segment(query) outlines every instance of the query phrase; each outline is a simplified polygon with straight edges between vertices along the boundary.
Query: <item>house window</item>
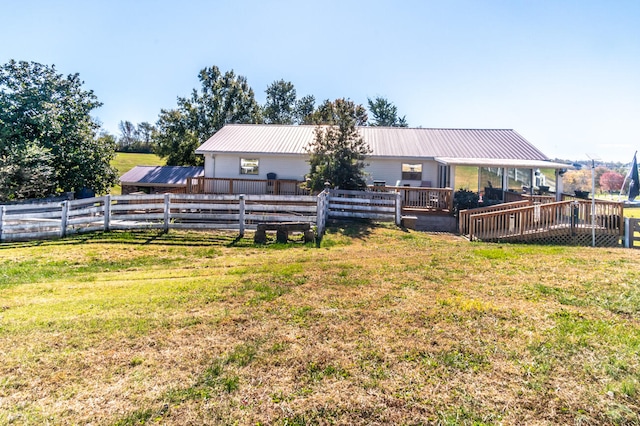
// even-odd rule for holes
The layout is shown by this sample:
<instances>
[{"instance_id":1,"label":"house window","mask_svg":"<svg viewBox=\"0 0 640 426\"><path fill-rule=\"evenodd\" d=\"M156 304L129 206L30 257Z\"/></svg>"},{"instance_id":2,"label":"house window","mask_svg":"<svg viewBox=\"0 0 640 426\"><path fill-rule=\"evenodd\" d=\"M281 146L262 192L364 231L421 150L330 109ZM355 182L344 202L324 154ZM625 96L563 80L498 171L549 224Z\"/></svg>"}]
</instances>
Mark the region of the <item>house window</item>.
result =
<instances>
[{"instance_id":1,"label":"house window","mask_svg":"<svg viewBox=\"0 0 640 426\"><path fill-rule=\"evenodd\" d=\"M240 158L240 175L258 175L259 171L259 159L250 159Z\"/></svg>"},{"instance_id":2,"label":"house window","mask_svg":"<svg viewBox=\"0 0 640 426\"><path fill-rule=\"evenodd\" d=\"M422 181L422 164L414 164L402 163L402 180L413 180Z\"/></svg>"}]
</instances>

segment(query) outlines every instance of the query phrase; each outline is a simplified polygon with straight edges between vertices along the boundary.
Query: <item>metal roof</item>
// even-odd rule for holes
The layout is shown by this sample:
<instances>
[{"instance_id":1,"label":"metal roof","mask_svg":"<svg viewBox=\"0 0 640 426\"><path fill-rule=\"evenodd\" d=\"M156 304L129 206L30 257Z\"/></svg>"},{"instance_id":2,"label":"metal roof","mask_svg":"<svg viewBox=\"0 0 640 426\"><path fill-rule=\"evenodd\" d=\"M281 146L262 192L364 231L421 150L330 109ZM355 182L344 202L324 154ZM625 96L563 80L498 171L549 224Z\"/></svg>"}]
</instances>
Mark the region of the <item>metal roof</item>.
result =
<instances>
[{"instance_id":1,"label":"metal roof","mask_svg":"<svg viewBox=\"0 0 640 426\"><path fill-rule=\"evenodd\" d=\"M124 174L120 178L121 184L151 184L174 185L186 185L188 177L204 176L204 167L188 166L189 167L178 166L136 166Z\"/></svg>"},{"instance_id":2,"label":"metal roof","mask_svg":"<svg viewBox=\"0 0 640 426\"><path fill-rule=\"evenodd\" d=\"M555 169L575 169L572 165L550 161L534 160L502 159L472 158L452 158L436 157L436 161L446 165L463 165L482 167L507 167L511 168L538 169L548 168Z\"/></svg>"},{"instance_id":3,"label":"metal roof","mask_svg":"<svg viewBox=\"0 0 640 426\"><path fill-rule=\"evenodd\" d=\"M512 129L452 129L379 127L368 126L357 129L372 150L372 157L411 157L428 158L509 159L549 161L547 157L533 145ZM315 129L319 126L257 125L240 125L234 124L223 127L196 150L197 154L241 153L264 154L307 154L306 147L313 141Z\"/></svg>"}]
</instances>

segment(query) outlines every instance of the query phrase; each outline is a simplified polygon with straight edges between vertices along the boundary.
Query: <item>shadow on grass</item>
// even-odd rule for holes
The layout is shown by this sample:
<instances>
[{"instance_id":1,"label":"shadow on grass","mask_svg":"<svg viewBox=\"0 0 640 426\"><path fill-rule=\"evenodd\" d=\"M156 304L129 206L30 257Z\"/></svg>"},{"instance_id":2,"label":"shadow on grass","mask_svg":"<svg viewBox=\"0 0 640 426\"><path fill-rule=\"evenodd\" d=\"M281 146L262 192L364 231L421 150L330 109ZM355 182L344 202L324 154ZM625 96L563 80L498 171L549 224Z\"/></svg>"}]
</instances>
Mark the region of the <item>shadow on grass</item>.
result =
<instances>
[{"instance_id":1,"label":"shadow on grass","mask_svg":"<svg viewBox=\"0 0 640 426\"><path fill-rule=\"evenodd\" d=\"M355 220L353 221L334 221L329 223L326 232L330 234L338 234L350 238L365 239L369 237L376 225L368 220Z\"/></svg>"},{"instance_id":2,"label":"shadow on grass","mask_svg":"<svg viewBox=\"0 0 640 426\"><path fill-rule=\"evenodd\" d=\"M163 231L151 230L136 230L134 231L119 231L99 232L75 235L64 238L57 238L24 242L7 242L0 244L0 250L18 248L23 248L43 246L64 246L84 244L117 244L148 245L193 246L208 246L212 245L234 247L254 245L252 239L240 238L237 233L223 232L163 233Z\"/></svg>"}]
</instances>

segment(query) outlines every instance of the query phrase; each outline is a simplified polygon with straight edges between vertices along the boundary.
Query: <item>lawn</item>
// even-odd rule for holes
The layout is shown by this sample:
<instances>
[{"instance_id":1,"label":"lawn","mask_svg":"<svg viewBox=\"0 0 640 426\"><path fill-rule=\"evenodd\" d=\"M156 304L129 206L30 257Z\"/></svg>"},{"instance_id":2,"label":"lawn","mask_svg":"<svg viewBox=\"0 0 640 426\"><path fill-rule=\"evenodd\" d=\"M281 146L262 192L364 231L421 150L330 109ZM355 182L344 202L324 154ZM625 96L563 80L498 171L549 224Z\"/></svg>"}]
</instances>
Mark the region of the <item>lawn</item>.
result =
<instances>
[{"instance_id":1,"label":"lawn","mask_svg":"<svg viewBox=\"0 0 640 426\"><path fill-rule=\"evenodd\" d=\"M187 424L293 425L326 424L639 424L640 400L640 250L470 243L454 235L405 232L388 226L354 226L330 228L320 247L298 243L255 246L250 236L237 240L235 234L184 232L118 232L80 236L64 240L0 245L0 424L182 425Z\"/></svg>"},{"instance_id":2,"label":"lawn","mask_svg":"<svg viewBox=\"0 0 640 426\"><path fill-rule=\"evenodd\" d=\"M126 153L118 152L111 164L118 172L118 176L122 176L122 175L136 166L161 166L166 164L166 161L160 157L154 154ZM121 186L118 184L111 189L111 194L121 195Z\"/></svg>"}]
</instances>

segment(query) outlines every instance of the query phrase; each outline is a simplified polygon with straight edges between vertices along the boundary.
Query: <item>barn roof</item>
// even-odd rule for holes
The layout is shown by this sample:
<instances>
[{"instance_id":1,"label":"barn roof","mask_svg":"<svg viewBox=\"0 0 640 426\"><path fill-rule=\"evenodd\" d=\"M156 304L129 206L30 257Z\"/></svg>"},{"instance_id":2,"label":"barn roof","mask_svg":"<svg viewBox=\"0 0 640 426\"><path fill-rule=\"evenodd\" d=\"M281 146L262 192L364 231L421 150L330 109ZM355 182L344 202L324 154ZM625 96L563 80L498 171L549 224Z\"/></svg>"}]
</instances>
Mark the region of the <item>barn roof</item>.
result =
<instances>
[{"instance_id":1,"label":"barn roof","mask_svg":"<svg viewBox=\"0 0 640 426\"><path fill-rule=\"evenodd\" d=\"M136 166L124 174L120 178L121 184L143 184L182 185L186 185L188 177L204 176L204 168L193 166Z\"/></svg>"},{"instance_id":2,"label":"barn roof","mask_svg":"<svg viewBox=\"0 0 640 426\"><path fill-rule=\"evenodd\" d=\"M477 159L510 159L548 161L548 157L515 131L508 129L456 129L377 127L359 127L359 131L372 150L371 157L403 157ZM317 126L259 125L241 125L234 124L223 127L196 150L196 154L237 153L274 154L307 154L306 148L314 138L314 131Z\"/></svg>"}]
</instances>

